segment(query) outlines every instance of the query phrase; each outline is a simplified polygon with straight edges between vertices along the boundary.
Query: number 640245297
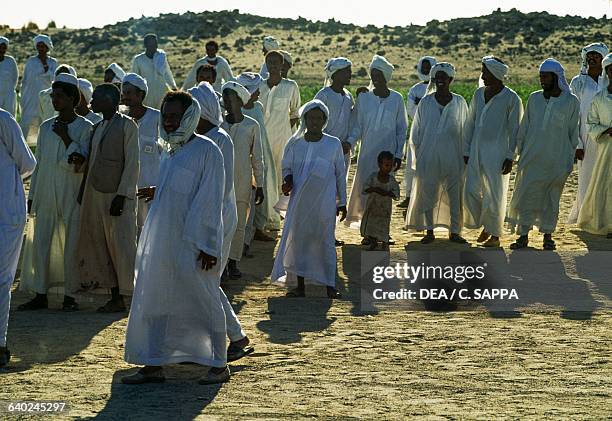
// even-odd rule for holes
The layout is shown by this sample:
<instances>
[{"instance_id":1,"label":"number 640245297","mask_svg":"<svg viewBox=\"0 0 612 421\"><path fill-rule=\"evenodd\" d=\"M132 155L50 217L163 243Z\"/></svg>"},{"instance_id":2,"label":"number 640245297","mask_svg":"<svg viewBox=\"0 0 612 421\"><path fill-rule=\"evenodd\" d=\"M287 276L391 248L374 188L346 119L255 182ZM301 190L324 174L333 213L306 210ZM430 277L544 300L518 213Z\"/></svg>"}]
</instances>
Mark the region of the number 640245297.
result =
<instances>
[{"instance_id":1,"label":"number 640245297","mask_svg":"<svg viewBox=\"0 0 612 421\"><path fill-rule=\"evenodd\" d=\"M68 409L66 402L58 401L5 401L0 407L0 413L26 413L49 412L66 412Z\"/></svg>"}]
</instances>

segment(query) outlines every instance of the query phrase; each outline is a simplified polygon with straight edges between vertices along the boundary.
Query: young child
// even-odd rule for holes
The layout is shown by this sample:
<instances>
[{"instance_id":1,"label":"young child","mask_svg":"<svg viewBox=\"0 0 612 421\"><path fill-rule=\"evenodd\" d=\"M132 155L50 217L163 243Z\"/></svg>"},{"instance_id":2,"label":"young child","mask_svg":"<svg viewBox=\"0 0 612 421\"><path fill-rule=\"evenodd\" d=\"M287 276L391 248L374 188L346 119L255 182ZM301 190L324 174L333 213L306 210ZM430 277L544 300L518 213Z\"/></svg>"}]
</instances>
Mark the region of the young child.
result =
<instances>
[{"instance_id":1,"label":"young child","mask_svg":"<svg viewBox=\"0 0 612 421\"><path fill-rule=\"evenodd\" d=\"M377 158L379 171L372 173L365 183L364 194L367 194L366 206L361 224L361 235L365 238L369 239L369 250L375 250L379 241L381 242L381 250L389 250L389 229L392 211L392 200L398 200L400 195L400 188L398 183L392 175L390 174L394 166L394 155L389 151L382 151Z\"/></svg>"}]
</instances>

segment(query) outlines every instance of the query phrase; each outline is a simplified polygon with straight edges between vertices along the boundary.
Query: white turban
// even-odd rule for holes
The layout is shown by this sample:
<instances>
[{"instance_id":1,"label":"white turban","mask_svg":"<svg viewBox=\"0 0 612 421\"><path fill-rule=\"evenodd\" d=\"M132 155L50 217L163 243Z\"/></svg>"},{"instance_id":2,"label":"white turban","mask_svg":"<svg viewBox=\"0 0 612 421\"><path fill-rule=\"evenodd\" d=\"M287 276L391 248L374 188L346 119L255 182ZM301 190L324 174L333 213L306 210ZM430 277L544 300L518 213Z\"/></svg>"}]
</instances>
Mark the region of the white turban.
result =
<instances>
[{"instance_id":1,"label":"white turban","mask_svg":"<svg viewBox=\"0 0 612 421\"><path fill-rule=\"evenodd\" d=\"M604 77L606 81L604 84L605 87L609 86L610 81L609 80L606 71L606 67L612 65L612 53L608 53L604 58L602 62L602 66Z\"/></svg>"},{"instance_id":2,"label":"white turban","mask_svg":"<svg viewBox=\"0 0 612 421\"><path fill-rule=\"evenodd\" d=\"M111 70L115 75L115 76L112 81L114 83L121 83L126 73L125 72L117 63L113 62L104 70Z\"/></svg>"},{"instance_id":3,"label":"white turban","mask_svg":"<svg viewBox=\"0 0 612 421\"><path fill-rule=\"evenodd\" d=\"M508 72L509 68L508 66L500 62L491 56L486 56L482 58L482 62L485 66L493 75L497 80L503 81Z\"/></svg>"},{"instance_id":4,"label":"white turban","mask_svg":"<svg viewBox=\"0 0 612 421\"><path fill-rule=\"evenodd\" d=\"M434 79L436 74L441 71L447 74L450 78L454 78L456 73L454 66L450 63L446 62L439 62L434 65L431 69L430 74L430 80L427 89L428 94L436 91L436 87Z\"/></svg>"},{"instance_id":5,"label":"white turban","mask_svg":"<svg viewBox=\"0 0 612 421\"><path fill-rule=\"evenodd\" d=\"M70 74L76 77L77 77L77 73L75 68L67 64L62 64L58 66L57 69L59 69L63 67L67 68L69 73ZM56 71L57 73L57 70Z\"/></svg>"},{"instance_id":6,"label":"white turban","mask_svg":"<svg viewBox=\"0 0 612 421\"><path fill-rule=\"evenodd\" d=\"M234 90L238 96L242 100L243 106L250 100L251 96L249 92L245 87L238 83L234 81L228 81L222 85L222 93L226 89Z\"/></svg>"},{"instance_id":7,"label":"white turban","mask_svg":"<svg viewBox=\"0 0 612 421\"><path fill-rule=\"evenodd\" d=\"M266 36L263 40L263 48L267 50L267 51L276 50L279 48L279 44L277 40L274 37L270 36Z\"/></svg>"},{"instance_id":8,"label":"white turban","mask_svg":"<svg viewBox=\"0 0 612 421\"><path fill-rule=\"evenodd\" d=\"M592 43L584 47L581 52L582 66L581 73L585 74L587 73L588 65L587 61L586 56L589 52L595 52L599 54L604 58L610 52L606 44L599 42L596 43Z\"/></svg>"},{"instance_id":9,"label":"white turban","mask_svg":"<svg viewBox=\"0 0 612 421\"><path fill-rule=\"evenodd\" d=\"M89 80L83 78L79 78L78 81L78 87L81 93L85 99L87 103L90 103L92 98L93 92L93 86Z\"/></svg>"},{"instance_id":10,"label":"white turban","mask_svg":"<svg viewBox=\"0 0 612 421\"><path fill-rule=\"evenodd\" d=\"M40 34L33 38L34 46L35 48L39 42L42 42L50 49L54 48L50 37L46 35Z\"/></svg>"},{"instance_id":11,"label":"white turban","mask_svg":"<svg viewBox=\"0 0 612 421\"><path fill-rule=\"evenodd\" d=\"M249 72L245 72L237 76L236 81L247 89L251 95L259 89L259 86L263 80L263 79L259 73Z\"/></svg>"},{"instance_id":12,"label":"white turban","mask_svg":"<svg viewBox=\"0 0 612 421\"><path fill-rule=\"evenodd\" d=\"M208 82L202 82L196 87L190 88L187 92L191 94L194 99L200 104L200 117L217 126L219 126L223 121L221 108L217 94Z\"/></svg>"},{"instance_id":13,"label":"white turban","mask_svg":"<svg viewBox=\"0 0 612 421\"><path fill-rule=\"evenodd\" d=\"M422 82L429 81L430 79L431 72L431 68L433 68L437 62L437 60L432 56L423 56L418 60L416 71L417 69L417 74L419 78ZM424 61L428 61L430 64L430 73L428 74L423 74L421 71L421 67Z\"/></svg>"},{"instance_id":14,"label":"white turban","mask_svg":"<svg viewBox=\"0 0 612 421\"><path fill-rule=\"evenodd\" d=\"M542 62L539 68L539 72L551 72L556 74L558 79L558 84L559 88L563 91L570 92L569 86L566 80L563 66L556 60L552 58L549 58Z\"/></svg>"},{"instance_id":15,"label":"white turban","mask_svg":"<svg viewBox=\"0 0 612 421\"><path fill-rule=\"evenodd\" d=\"M326 74L325 85L326 86L331 83L332 75L338 71L352 66L352 62L348 58L342 57L336 57L330 59L327 63L324 69Z\"/></svg>"},{"instance_id":16,"label":"white turban","mask_svg":"<svg viewBox=\"0 0 612 421\"><path fill-rule=\"evenodd\" d=\"M133 86L146 93L148 92L148 86L146 80L137 74L135 73L126 73L122 80L122 84L123 84L127 83Z\"/></svg>"},{"instance_id":17,"label":"white turban","mask_svg":"<svg viewBox=\"0 0 612 421\"><path fill-rule=\"evenodd\" d=\"M280 50L280 51L283 56L284 62L289 63L292 67L293 63L293 60L291 55L288 51L282 50Z\"/></svg>"},{"instance_id":18,"label":"white turban","mask_svg":"<svg viewBox=\"0 0 612 421\"><path fill-rule=\"evenodd\" d=\"M200 106L197 100L192 99L192 104L185 111L181 119L180 125L178 129L171 133L167 133L164 128L163 121L163 117L160 113L160 123L159 125L160 137L170 144L172 150L175 150L183 145L194 135L200 119Z\"/></svg>"},{"instance_id":19,"label":"white turban","mask_svg":"<svg viewBox=\"0 0 612 421\"><path fill-rule=\"evenodd\" d=\"M323 127L324 128L326 127L329 119L329 110L327 106L322 101L317 99L313 99L302 106L299 110L300 124L298 129L294 135L292 136L290 140L299 138L303 136L306 130L306 124L305 119L308 112L316 108L320 109L325 115L326 121Z\"/></svg>"},{"instance_id":20,"label":"white turban","mask_svg":"<svg viewBox=\"0 0 612 421\"><path fill-rule=\"evenodd\" d=\"M55 77L54 82L58 82L67 83L73 85L78 88L79 86L78 80L76 76L68 73L60 73Z\"/></svg>"},{"instance_id":21,"label":"white turban","mask_svg":"<svg viewBox=\"0 0 612 421\"><path fill-rule=\"evenodd\" d=\"M3 36L0 36L0 44L5 44L8 48L9 43L9 39Z\"/></svg>"},{"instance_id":22,"label":"white turban","mask_svg":"<svg viewBox=\"0 0 612 421\"><path fill-rule=\"evenodd\" d=\"M380 70L383 74L386 81L388 82L391 80L392 74L394 67L385 57L378 55L374 55L372 61L370 65L370 73L374 69Z\"/></svg>"}]
</instances>

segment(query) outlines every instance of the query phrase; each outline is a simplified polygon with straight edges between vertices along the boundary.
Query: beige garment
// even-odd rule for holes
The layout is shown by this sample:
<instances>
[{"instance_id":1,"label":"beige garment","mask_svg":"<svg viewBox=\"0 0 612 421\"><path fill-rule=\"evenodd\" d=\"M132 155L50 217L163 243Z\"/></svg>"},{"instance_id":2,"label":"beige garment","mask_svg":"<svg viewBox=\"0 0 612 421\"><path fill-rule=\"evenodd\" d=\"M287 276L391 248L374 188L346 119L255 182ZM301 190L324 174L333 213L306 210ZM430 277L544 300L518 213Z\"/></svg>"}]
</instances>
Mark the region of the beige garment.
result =
<instances>
[{"instance_id":1,"label":"beige garment","mask_svg":"<svg viewBox=\"0 0 612 421\"><path fill-rule=\"evenodd\" d=\"M400 192L400 187L393 175L389 175L389 179L385 184L378 179L378 172L374 172L368 179L364 185L364 194L367 194L367 198L364 212L360 228L362 237L372 237L380 241L389 242L389 229L392 211L392 200L399 200ZM369 193L365 193L368 188L380 188L393 193L393 197L381 195L373 192Z\"/></svg>"}]
</instances>

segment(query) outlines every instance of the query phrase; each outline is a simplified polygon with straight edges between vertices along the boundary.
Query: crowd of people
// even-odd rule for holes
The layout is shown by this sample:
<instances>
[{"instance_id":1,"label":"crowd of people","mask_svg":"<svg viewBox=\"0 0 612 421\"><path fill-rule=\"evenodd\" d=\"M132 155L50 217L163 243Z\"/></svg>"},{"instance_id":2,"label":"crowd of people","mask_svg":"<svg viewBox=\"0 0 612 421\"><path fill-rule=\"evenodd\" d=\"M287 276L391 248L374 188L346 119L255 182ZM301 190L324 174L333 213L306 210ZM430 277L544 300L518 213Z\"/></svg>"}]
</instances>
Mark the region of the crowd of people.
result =
<instances>
[{"instance_id":1,"label":"crowd of people","mask_svg":"<svg viewBox=\"0 0 612 421\"><path fill-rule=\"evenodd\" d=\"M422 244L434 242L440 227L445 229L451 242L464 244L463 227L482 230L477 241L485 247L499 247L505 224L519 236L509 248L527 248L533 227L544 233L544 250L553 250L562 189L577 160L580 186L569 220L585 231L612 238L612 56L602 42L588 45L582 51L583 68L568 86L562 65L551 57L538 66L541 89L531 94L525 109L518 95L504 83L510 67L494 55L482 58L481 82L469 105L451 89L457 72L453 65L425 55L415 65L419 81L409 90L406 102L400 93L388 87L395 67L383 56L375 55L369 65L370 86L357 88L356 98L349 91L353 63L345 57L330 58L325 67L325 84L312 100L302 106L298 84L287 76L294 61L272 36L263 38L264 62L260 71L235 75L215 41L206 42L206 56L196 61L179 91L164 51L159 49L156 34L144 36L144 52L133 57L130 73L114 62L105 69L103 83L95 87L73 68L48 55L54 44L46 34L33 38L37 54L26 61L20 91L20 123L15 122L18 72L15 60L6 54L10 40L0 36L0 187L4 203L0 209L0 367L11 358L6 343L11 287L22 253L20 289L34 295L16 310L31 311L48 308L47 292L54 287L64 288L63 311L77 311L81 295L103 291L111 297L98 312L129 312L125 351L125 361L145 366L121 381L132 384L164 381L163 365L190 362L211 367L200 384L223 383L231 377L227 364L254 351L220 283L242 277L238 263L251 253L254 241L274 241L284 221L270 280L289 289L287 296L305 297L305 283L325 285L329 299L340 297L336 284L336 224L359 228L365 248L389 250L393 200L400 200L400 186L394 175L404 165L405 227L411 231L423 231ZM347 187L351 158L359 150L350 196ZM515 185L508 205L509 176L518 157ZM31 175L27 199L22 181ZM26 218L30 219L21 252Z\"/></svg>"}]
</instances>

